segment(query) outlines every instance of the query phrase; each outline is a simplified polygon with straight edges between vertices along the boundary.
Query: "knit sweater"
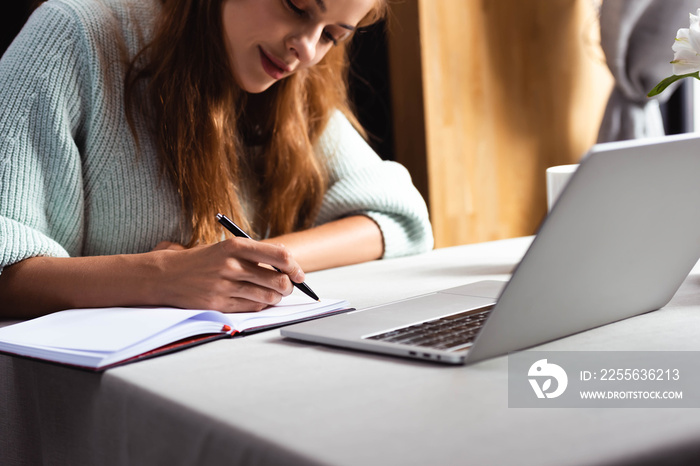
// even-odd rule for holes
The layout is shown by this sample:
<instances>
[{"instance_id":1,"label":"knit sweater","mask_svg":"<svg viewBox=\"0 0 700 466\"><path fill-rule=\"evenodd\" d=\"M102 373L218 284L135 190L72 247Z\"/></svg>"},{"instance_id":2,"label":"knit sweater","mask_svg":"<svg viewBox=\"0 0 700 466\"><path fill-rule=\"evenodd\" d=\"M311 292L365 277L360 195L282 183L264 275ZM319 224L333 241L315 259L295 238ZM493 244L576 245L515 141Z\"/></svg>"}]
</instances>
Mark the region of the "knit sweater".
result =
<instances>
[{"instance_id":1,"label":"knit sweater","mask_svg":"<svg viewBox=\"0 0 700 466\"><path fill-rule=\"evenodd\" d=\"M33 256L63 257L147 252L161 241L185 242L190 234L181 227L180 201L175 189L160 169L153 141L145 122L136 121L139 150L125 116L123 81L128 61L143 47L158 9L153 0L51 0L37 9L0 61L0 269ZM381 160L339 111L331 119L314 150L329 163L330 183L315 224L321 224L353 214L367 215L379 225L384 239L384 258L420 253L432 248L433 240L425 202L412 184L408 171L397 163Z\"/></svg>"}]
</instances>

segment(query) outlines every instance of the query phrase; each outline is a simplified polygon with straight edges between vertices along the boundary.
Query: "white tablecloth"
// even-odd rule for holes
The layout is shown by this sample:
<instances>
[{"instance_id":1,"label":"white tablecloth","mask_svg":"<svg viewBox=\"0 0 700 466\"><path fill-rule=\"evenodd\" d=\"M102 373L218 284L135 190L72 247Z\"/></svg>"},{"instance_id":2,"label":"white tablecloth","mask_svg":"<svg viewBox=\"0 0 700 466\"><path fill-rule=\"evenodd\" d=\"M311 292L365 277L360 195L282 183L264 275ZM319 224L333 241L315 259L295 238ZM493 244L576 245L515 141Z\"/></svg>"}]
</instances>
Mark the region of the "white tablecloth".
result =
<instances>
[{"instance_id":1,"label":"white tablecloth","mask_svg":"<svg viewBox=\"0 0 700 466\"><path fill-rule=\"evenodd\" d=\"M635 463L689 464L700 459L700 416L695 409L517 409L508 407L507 356L469 366L451 367L286 340L275 330L247 337L218 341L172 354L116 368L98 374L0 354L0 464L132 465L307 464L359 465L535 464L540 465ZM483 279L506 279L530 242L529 237L442 249L420 256L370 263L309 274L306 281L320 296L347 298L357 309ZM537 347L541 350L700 350L700 277L695 269L669 305L660 310Z\"/></svg>"}]
</instances>

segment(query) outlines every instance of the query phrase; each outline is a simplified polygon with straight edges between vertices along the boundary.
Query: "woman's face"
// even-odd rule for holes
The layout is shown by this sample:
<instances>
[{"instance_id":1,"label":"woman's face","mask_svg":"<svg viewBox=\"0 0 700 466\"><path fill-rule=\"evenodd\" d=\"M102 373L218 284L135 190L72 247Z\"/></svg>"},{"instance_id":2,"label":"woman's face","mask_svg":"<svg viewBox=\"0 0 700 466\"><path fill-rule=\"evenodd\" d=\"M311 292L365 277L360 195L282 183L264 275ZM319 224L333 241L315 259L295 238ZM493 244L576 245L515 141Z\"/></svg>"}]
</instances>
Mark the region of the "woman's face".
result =
<instances>
[{"instance_id":1,"label":"woman's face","mask_svg":"<svg viewBox=\"0 0 700 466\"><path fill-rule=\"evenodd\" d=\"M357 25L375 4L378 0L223 0L223 29L235 80L242 89L251 93L261 93L277 81L318 63L332 47L348 38Z\"/></svg>"}]
</instances>

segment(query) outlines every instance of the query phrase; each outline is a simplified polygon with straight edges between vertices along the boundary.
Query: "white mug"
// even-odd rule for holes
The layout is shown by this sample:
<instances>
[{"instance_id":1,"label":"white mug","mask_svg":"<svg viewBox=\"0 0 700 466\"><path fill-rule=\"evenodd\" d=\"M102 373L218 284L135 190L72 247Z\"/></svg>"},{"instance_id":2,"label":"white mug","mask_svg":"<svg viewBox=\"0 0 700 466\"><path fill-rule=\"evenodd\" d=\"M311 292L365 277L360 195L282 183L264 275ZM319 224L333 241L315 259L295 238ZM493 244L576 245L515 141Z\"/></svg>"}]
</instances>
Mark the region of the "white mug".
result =
<instances>
[{"instance_id":1,"label":"white mug","mask_svg":"<svg viewBox=\"0 0 700 466\"><path fill-rule=\"evenodd\" d=\"M552 208L558 197L567 183L571 175L575 172L579 165L577 164L571 164L567 165L561 165L547 168L546 173L547 200L548 204L548 212Z\"/></svg>"}]
</instances>

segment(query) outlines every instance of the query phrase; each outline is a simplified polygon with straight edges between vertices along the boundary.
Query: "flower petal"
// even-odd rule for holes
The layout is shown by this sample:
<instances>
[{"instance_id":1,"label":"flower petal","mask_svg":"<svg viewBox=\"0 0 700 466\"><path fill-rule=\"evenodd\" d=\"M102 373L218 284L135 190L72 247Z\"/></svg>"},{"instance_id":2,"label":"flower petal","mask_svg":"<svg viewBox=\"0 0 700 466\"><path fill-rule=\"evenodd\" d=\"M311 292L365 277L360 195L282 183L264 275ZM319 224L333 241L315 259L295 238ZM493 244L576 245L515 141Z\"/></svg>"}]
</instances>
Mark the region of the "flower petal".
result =
<instances>
[{"instance_id":1,"label":"flower petal","mask_svg":"<svg viewBox=\"0 0 700 466\"><path fill-rule=\"evenodd\" d=\"M689 41L692 48L696 53L700 53L700 23L694 23L689 29Z\"/></svg>"},{"instance_id":2,"label":"flower petal","mask_svg":"<svg viewBox=\"0 0 700 466\"><path fill-rule=\"evenodd\" d=\"M693 50L690 41L690 30L686 28L678 30L672 49L675 51L683 49L688 49Z\"/></svg>"},{"instance_id":3,"label":"flower petal","mask_svg":"<svg viewBox=\"0 0 700 466\"><path fill-rule=\"evenodd\" d=\"M696 23L700 21L700 7L695 14L690 13L689 18L690 16L690 24Z\"/></svg>"},{"instance_id":4,"label":"flower petal","mask_svg":"<svg viewBox=\"0 0 700 466\"><path fill-rule=\"evenodd\" d=\"M700 71L700 55L692 50L685 49L677 51L671 64L673 65L673 74L678 75L682 75Z\"/></svg>"}]
</instances>

